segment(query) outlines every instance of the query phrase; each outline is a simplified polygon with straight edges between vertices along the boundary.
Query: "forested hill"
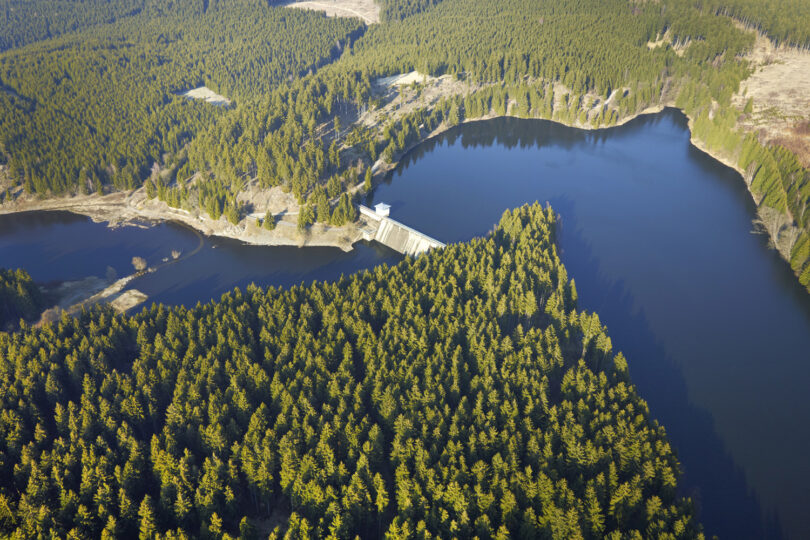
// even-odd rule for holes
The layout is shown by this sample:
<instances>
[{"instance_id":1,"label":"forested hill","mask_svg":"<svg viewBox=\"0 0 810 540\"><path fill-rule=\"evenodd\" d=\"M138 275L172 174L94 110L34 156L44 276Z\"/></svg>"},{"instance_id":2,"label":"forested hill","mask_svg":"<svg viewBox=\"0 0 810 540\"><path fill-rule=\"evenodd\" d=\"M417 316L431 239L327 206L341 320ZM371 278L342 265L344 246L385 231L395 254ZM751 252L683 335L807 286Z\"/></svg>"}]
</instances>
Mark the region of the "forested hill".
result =
<instances>
[{"instance_id":1,"label":"forested hill","mask_svg":"<svg viewBox=\"0 0 810 540\"><path fill-rule=\"evenodd\" d=\"M793 45L806 48L810 47L810 4L805 0L712 0L705 3L705 7L717 13L732 16L744 24L756 28L765 33L779 45Z\"/></svg>"},{"instance_id":2,"label":"forested hill","mask_svg":"<svg viewBox=\"0 0 810 540\"><path fill-rule=\"evenodd\" d=\"M676 497L678 462L666 437L629 381L625 358L614 352L597 315L577 311L575 288L555 252L553 212L536 204L506 213L491 236L332 282L283 290L250 288L224 295L220 301L191 309L155 307L131 318L100 309L39 328L0 336L0 535L151 538L158 532L170 537L265 537L270 532L298 537L444 537L595 538L610 537L689 538L702 536L690 501Z\"/></svg>"},{"instance_id":3,"label":"forested hill","mask_svg":"<svg viewBox=\"0 0 810 540\"><path fill-rule=\"evenodd\" d=\"M83 0L0 0L0 51L87 28L99 24L112 22L138 12L144 7L144 0Z\"/></svg>"},{"instance_id":4,"label":"forested hill","mask_svg":"<svg viewBox=\"0 0 810 540\"><path fill-rule=\"evenodd\" d=\"M236 0L220 11L210 7L205 14L139 14L119 22L0 54L0 164L7 160L9 178L22 179L28 191L55 194L102 191L105 185L118 190L139 187L155 163L173 164L194 135L212 129L224 113L205 103L191 103L179 94L205 84L239 103L265 96L282 81L294 80L333 58L364 26L356 19L328 19L319 13L269 7L259 0ZM231 133L244 133L244 129L229 123ZM251 126L246 135L251 136L259 126Z\"/></svg>"},{"instance_id":5,"label":"forested hill","mask_svg":"<svg viewBox=\"0 0 810 540\"><path fill-rule=\"evenodd\" d=\"M0 0L0 51L83 30L96 26L120 21L136 15L158 16L168 14L185 16L202 14L208 11L225 10L238 3L223 0L15 0ZM287 0L261 0L265 6L287 3Z\"/></svg>"}]
</instances>

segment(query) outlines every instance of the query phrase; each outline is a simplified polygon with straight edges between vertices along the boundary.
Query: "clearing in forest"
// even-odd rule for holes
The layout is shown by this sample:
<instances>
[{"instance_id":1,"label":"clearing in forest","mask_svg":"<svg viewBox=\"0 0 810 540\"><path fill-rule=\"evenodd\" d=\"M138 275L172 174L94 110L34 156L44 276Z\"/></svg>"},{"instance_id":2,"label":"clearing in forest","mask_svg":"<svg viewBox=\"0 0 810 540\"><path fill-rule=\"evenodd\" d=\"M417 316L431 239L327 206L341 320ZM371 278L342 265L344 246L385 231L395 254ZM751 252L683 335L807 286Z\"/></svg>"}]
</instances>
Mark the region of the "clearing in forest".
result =
<instances>
[{"instance_id":1,"label":"clearing in forest","mask_svg":"<svg viewBox=\"0 0 810 540\"><path fill-rule=\"evenodd\" d=\"M228 106L232 102L227 98L216 93L210 89L204 86L187 91L182 95L187 98L204 100L207 102L217 106Z\"/></svg>"},{"instance_id":2,"label":"clearing in forest","mask_svg":"<svg viewBox=\"0 0 810 540\"><path fill-rule=\"evenodd\" d=\"M328 17L358 17L368 24L379 23L379 7L374 0L322 0L320 1L296 1L286 5L286 7L306 9L324 12Z\"/></svg>"}]
</instances>

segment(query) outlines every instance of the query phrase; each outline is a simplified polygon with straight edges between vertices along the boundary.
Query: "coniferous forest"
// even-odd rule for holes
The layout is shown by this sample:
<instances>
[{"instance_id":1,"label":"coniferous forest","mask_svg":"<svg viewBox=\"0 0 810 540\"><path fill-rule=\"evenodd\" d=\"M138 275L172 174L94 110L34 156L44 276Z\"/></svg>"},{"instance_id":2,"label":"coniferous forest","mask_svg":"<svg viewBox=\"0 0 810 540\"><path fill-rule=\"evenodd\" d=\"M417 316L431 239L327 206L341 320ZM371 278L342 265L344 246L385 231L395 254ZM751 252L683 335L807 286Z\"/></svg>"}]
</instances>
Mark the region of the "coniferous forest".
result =
<instances>
[{"instance_id":1,"label":"coniferous forest","mask_svg":"<svg viewBox=\"0 0 810 540\"><path fill-rule=\"evenodd\" d=\"M678 462L665 435L628 379L626 359L615 352L597 315L577 310L577 290L560 262L554 242L555 214L537 204L506 212L491 236L339 280L283 290L250 288L224 295L220 301L190 309L156 306L130 318L101 308L43 327L0 336L0 533L20 537L224 537L418 537L688 538L702 536L690 501L677 497Z\"/></svg>"}]
</instances>

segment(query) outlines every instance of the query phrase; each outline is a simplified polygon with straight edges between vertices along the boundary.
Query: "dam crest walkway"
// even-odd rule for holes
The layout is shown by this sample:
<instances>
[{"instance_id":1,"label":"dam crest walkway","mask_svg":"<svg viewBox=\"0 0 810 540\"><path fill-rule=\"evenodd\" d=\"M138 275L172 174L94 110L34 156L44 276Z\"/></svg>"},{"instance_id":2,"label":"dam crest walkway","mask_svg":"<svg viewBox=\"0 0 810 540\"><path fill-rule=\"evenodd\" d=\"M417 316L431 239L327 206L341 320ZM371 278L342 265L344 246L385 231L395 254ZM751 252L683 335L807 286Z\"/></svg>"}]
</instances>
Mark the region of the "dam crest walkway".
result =
<instances>
[{"instance_id":1,"label":"dam crest walkway","mask_svg":"<svg viewBox=\"0 0 810 540\"><path fill-rule=\"evenodd\" d=\"M378 214L372 209L358 203L359 212L364 219L363 238L369 241L374 240L402 254L416 256L433 249L447 247L445 244L389 217Z\"/></svg>"}]
</instances>

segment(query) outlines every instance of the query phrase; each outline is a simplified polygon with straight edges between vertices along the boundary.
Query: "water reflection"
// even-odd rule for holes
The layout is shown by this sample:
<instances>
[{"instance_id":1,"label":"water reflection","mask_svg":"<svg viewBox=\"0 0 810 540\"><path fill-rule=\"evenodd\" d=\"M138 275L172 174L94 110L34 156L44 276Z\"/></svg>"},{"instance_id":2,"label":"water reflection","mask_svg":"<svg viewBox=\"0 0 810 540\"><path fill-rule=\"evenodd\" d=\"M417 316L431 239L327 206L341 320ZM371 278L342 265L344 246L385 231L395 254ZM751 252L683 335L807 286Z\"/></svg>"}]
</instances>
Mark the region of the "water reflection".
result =
<instances>
[{"instance_id":1,"label":"water reflection","mask_svg":"<svg viewBox=\"0 0 810 540\"><path fill-rule=\"evenodd\" d=\"M590 273L577 272L577 285L581 306L598 313L603 321L610 321L609 332L615 344L630 358L630 376L648 403L653 416L665 427L670 438L674 442L683 470L680 493L691 498L696 504L706 531L719 534L724 538L783 538L783 531L775 512L767 515L756 496L748 486L743 469L736 464L715 429L715 423L710 413L690 402L688 389L683 374L661 341L656 338L644 309L639 309L624 279L611 282L599 272L599 262L582 236L566 230L562 235L565 239L562 256L567 268L590 268ZM564 215L572 209L564 207L556 210Z\"/></svg>"},{"instance_id":2,"label":"water reflection","mask_svg":"<svg viewBox=\"0 0 810 540\"><path fill-rule=\"evenodd\" d=\"M266 247L246 245L240 242L216 237L204 238L202 248L190 257L185 257L198 247L200 237L194 232L176 223L162 223L150 228L125 227L110 229L85 217L63 212L32 212L0 217L0 266L26 269L37 282L48 282L81 279L90 276L104 277L108 266L112 266L120 277L133 272L132 256L143 256L151 267L159 265L176 250L181 252L181 260L133 280L129 286L147 294L150 302L190 305L218 298L227 291L253 283L260 285L288 286L315 280L337 279L342 275L383 263L394 264L402 258L399 254L385 247L360 242L349 254L337 248Z\"/></svg>"}]
</instances>

